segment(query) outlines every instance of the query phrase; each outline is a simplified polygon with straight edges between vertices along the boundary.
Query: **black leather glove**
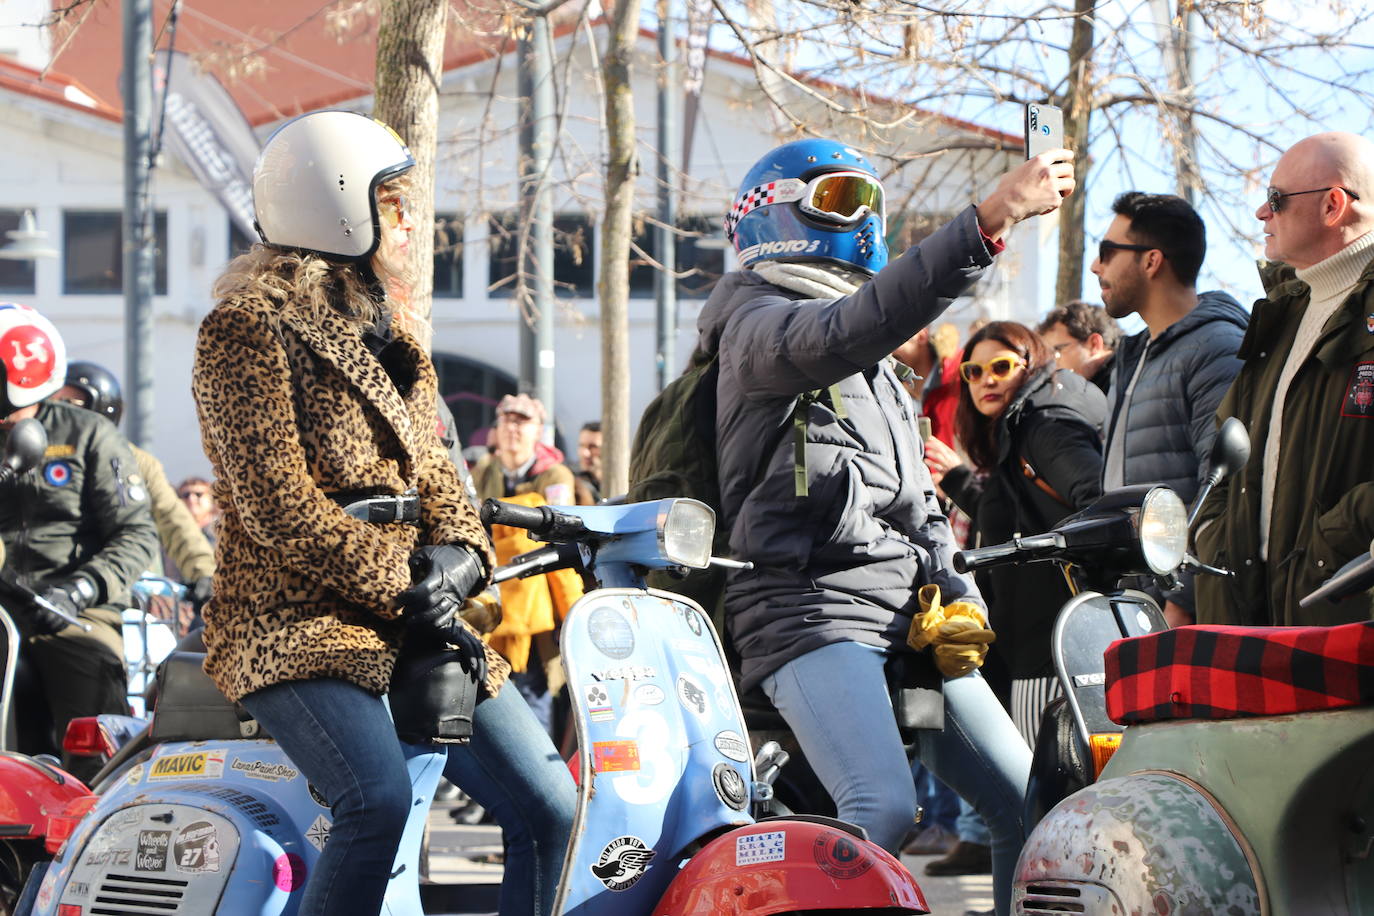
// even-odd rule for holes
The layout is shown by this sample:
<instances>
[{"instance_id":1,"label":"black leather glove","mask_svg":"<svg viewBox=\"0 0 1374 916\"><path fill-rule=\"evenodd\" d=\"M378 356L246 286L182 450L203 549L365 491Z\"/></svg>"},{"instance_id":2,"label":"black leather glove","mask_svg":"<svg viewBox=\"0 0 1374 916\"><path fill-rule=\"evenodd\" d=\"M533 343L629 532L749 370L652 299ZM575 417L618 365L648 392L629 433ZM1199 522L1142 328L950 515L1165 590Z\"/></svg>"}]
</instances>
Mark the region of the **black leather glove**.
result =
<instances>
[{"instance_id":1,"label":"black leather glove","mask_svg":"<svg viewBox=\"0 0 1374 916\"><path fill-rule=\"evenodd\" d=\"M83 610L95 603L97 596L96 586L87 578L78 576L71 580L55 583L49 586L41 593L41 597L60 610L74 618L78 616ZM54 634L70 626L68 622L40 605L35 604L33 609L32 628L36 634Z\"/></svg>"},{"instance_id":2,"label":"black leather glove","mask_svg":"<svg viewBox=\"0 0 1374 916\"><path fill-rule=\"evenodd\" d=\"M450 639L452 632L463 629L458 619L458 612L466 599L480 589L484 583L482 564L471 550L461 545L423 546L409 558L413 585L397 597L412 631L427 632L442 640Z\"/></svg>"}]
</instances>

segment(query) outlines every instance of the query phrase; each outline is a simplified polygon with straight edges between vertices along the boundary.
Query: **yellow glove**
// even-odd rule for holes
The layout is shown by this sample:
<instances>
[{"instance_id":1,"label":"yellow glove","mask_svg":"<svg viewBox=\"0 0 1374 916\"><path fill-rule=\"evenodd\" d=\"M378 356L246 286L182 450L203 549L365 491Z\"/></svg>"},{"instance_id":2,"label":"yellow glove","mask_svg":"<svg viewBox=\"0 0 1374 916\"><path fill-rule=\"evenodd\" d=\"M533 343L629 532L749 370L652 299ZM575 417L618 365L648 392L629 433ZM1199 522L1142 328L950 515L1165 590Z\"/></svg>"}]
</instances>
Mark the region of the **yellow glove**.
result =
<instances>
[{"instance_id":1,"label":"yellow glove","mask_svg":"<svg viewBox=\"0 0 1374 916\"><path fill-rule=\"evenodd\" d=\"M958 602L942 607L938 585L925 585L918 591L918 599L923 612L914 617L908 638L908 644L918 651L931 644L933 659L937 668L946 679L964 676L982 665L986 655L988 644L996 640L995 633L988 627L984 612L976 605L966 602Z\"/></svg>"},{"instance_id":2,"label":"yellow glove","mask_svg":"<svg viewBox=\"0 0 1374 916\"><path fill-rule=\"evenodd\" d=\"M940 590L938 585L929 584L921 587L918 592L918 599L922 612L913 617L908 636L908 644L918 652L937 639L940 626L947 621L940 601Z\"/></svg>"}]
</instances>

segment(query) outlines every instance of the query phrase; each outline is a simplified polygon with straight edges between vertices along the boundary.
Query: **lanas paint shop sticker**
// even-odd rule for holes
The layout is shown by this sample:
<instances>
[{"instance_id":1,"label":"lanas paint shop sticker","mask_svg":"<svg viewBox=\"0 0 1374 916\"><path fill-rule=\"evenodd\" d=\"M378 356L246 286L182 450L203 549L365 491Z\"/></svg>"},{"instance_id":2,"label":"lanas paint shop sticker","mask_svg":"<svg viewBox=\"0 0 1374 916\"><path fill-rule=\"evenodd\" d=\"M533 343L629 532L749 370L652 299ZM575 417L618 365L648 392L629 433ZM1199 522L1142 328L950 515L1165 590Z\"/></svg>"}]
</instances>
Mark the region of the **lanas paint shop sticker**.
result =
<instances>
[{"instance_id":1,"label":"lanas paint shop sticker","mask_svg":"<svg viewBox=\"0 0 1374 916\"><path fill-rule=\"evenodd\" d=\"M741 836L736 839L735 862L736 867L741 867L786 860L786 832L776 831Z\"/></svg>"},{"instance_id":2,"label":"lanas paint shop sticker","mask_svg":"<svg viewBox=\"0 0 1374 916\"><path fill-rule=\"evenodd\" d=\"M612 892L626 891L639 881L647 871L649 863L657 853L637 837L626 835L612 840L603 849L596 862L589 866L595 877Z\"/></svg>"}]
</instances>

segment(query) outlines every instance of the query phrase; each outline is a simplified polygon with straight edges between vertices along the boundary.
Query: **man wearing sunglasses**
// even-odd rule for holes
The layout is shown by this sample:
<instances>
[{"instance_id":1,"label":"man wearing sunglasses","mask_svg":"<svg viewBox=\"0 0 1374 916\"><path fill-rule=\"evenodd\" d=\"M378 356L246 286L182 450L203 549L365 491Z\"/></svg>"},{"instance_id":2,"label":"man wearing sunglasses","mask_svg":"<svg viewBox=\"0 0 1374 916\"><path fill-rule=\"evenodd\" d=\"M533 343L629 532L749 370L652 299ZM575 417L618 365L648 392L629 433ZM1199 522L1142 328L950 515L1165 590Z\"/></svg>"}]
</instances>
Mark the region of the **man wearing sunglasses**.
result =
<instances>
[{"instance_id":1,"label":"man wearing sunglasses","mask_svg":"<svg viewBox=\"0 0 1374 916\"><path fill-rule=\"evenodd\" d=\"M1236 355L1249 317L1236 300L1220 290L1198 294L1195 283L1206 253L1205 226L1194 208L1179 196L1131 191L1119 195L1112 205L1115 216L1101 242L1091 269L1098 278L1107 314L1117 320L1136 313L1146 324L1146 329L1126 339L1119 349L1109 384L1103 491L1133 484L1162 483L1173 488L1186 503L1192 501L1207 470L1208 457L1216 432L1215 411L1241 365ZM1164 614L1173 626L1192 622L1194 601L1191 578L1185 575L1182 588L1165 597Z\"/></svg>"},{"instance_id":2,"label":"man wearing sunglasses","mask_svg":"<svg viewBox=\"0 0 1374 916\"><path fill-rule=\"evenodd\" d=\"M1218 418L1240 417L1249 431L1253 451L1245 469L1215 490L1203 509L1196 535L1199 558L1235 570L1234 578L1198 577L1198 622L1268 625L1329 625L1370 619L1374 604L1368 596L1299 609L1298 602L1348 560L1367 551L1374 535L1374 232L1374 143L1355 134L1332 132L1305 138L1282 155L1273 170L1266 198L1255 213L1263 227L1267 264L1260 269L1267 296L1254 304L1250 326L1239 353L1245 363L1218 411Z\"/></svg>"},{"instance_id":3,"label":"man wearing sunglasses","mask_svg":"<svg viewBox=\"0 0 1374 916\"><path fill-rule=\"evenodd\" d=\"M717 355L715 430L721 497L718 527L730 533L730 550L755 568L730 573L725 590L726 627L738 651L744 690L760 686L785 717L844 818L865 827L874 841L895 853L912 825L917 803L913 777L895 718L886 673L898 667L937 692L931 707L957 726L916 729L918 754L937 776L981 812L991 827L998 912L1009 910L1011 872L1023 838L1020 810L1031 753L978 671L981 651L942 645L917 653L907 646L914 618L925 619L917 590L935 584L946 608L986 613L971 578L953 570L954 541L924 464L915 413L887 358L970 287L1002 247L1001 238L1017 221L1055 210L1074 187L1072 153L1064 149L1028 160L1004 176L990 195L889 264L883 190L878 169L865 153L832 140L801 140L771 151L746 174L725 225L745 269L722 277L700 315L698 352Z\"/></svg>"}]
</instances>

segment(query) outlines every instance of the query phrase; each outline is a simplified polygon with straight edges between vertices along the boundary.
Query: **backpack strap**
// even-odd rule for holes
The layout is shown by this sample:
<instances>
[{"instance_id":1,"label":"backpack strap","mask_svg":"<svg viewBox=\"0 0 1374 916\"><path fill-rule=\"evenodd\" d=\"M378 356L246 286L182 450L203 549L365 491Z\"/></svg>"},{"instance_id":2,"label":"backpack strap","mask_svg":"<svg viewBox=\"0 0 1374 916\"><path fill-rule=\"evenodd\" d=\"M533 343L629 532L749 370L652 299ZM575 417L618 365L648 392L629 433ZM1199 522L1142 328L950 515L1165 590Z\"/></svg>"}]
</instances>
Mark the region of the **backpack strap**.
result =
<instances>
[{"instance_id":1,"label":"backpack strap","mask_svg":"<svg viewBox=\"0 0 1374 916\"><path fill-rule=\"evenodd\" d=\"M1065 499L1046 481L1037 475L1034 469L1023 456L1020 460L1023 473L1032 483L1059 503L1071 509L1074 507Z\"/></svg>"},{"instance_id":2,"label":"backpack strap","mask_svg":"<svg viewBox=\"0 0 1374 916\"><path fill-rule=\"evenodd\" d=\"M794 444L794 494L800 498L809 496L809 485L807 477L806 446L806 435L808 427L808 414L810 406L828 393L833 411L837 418L842 419L847 418L847 411L843 403L838 382L826 388L806 392L797 398L792 411L792 420Z\"/></svg>"}]
</instances>

